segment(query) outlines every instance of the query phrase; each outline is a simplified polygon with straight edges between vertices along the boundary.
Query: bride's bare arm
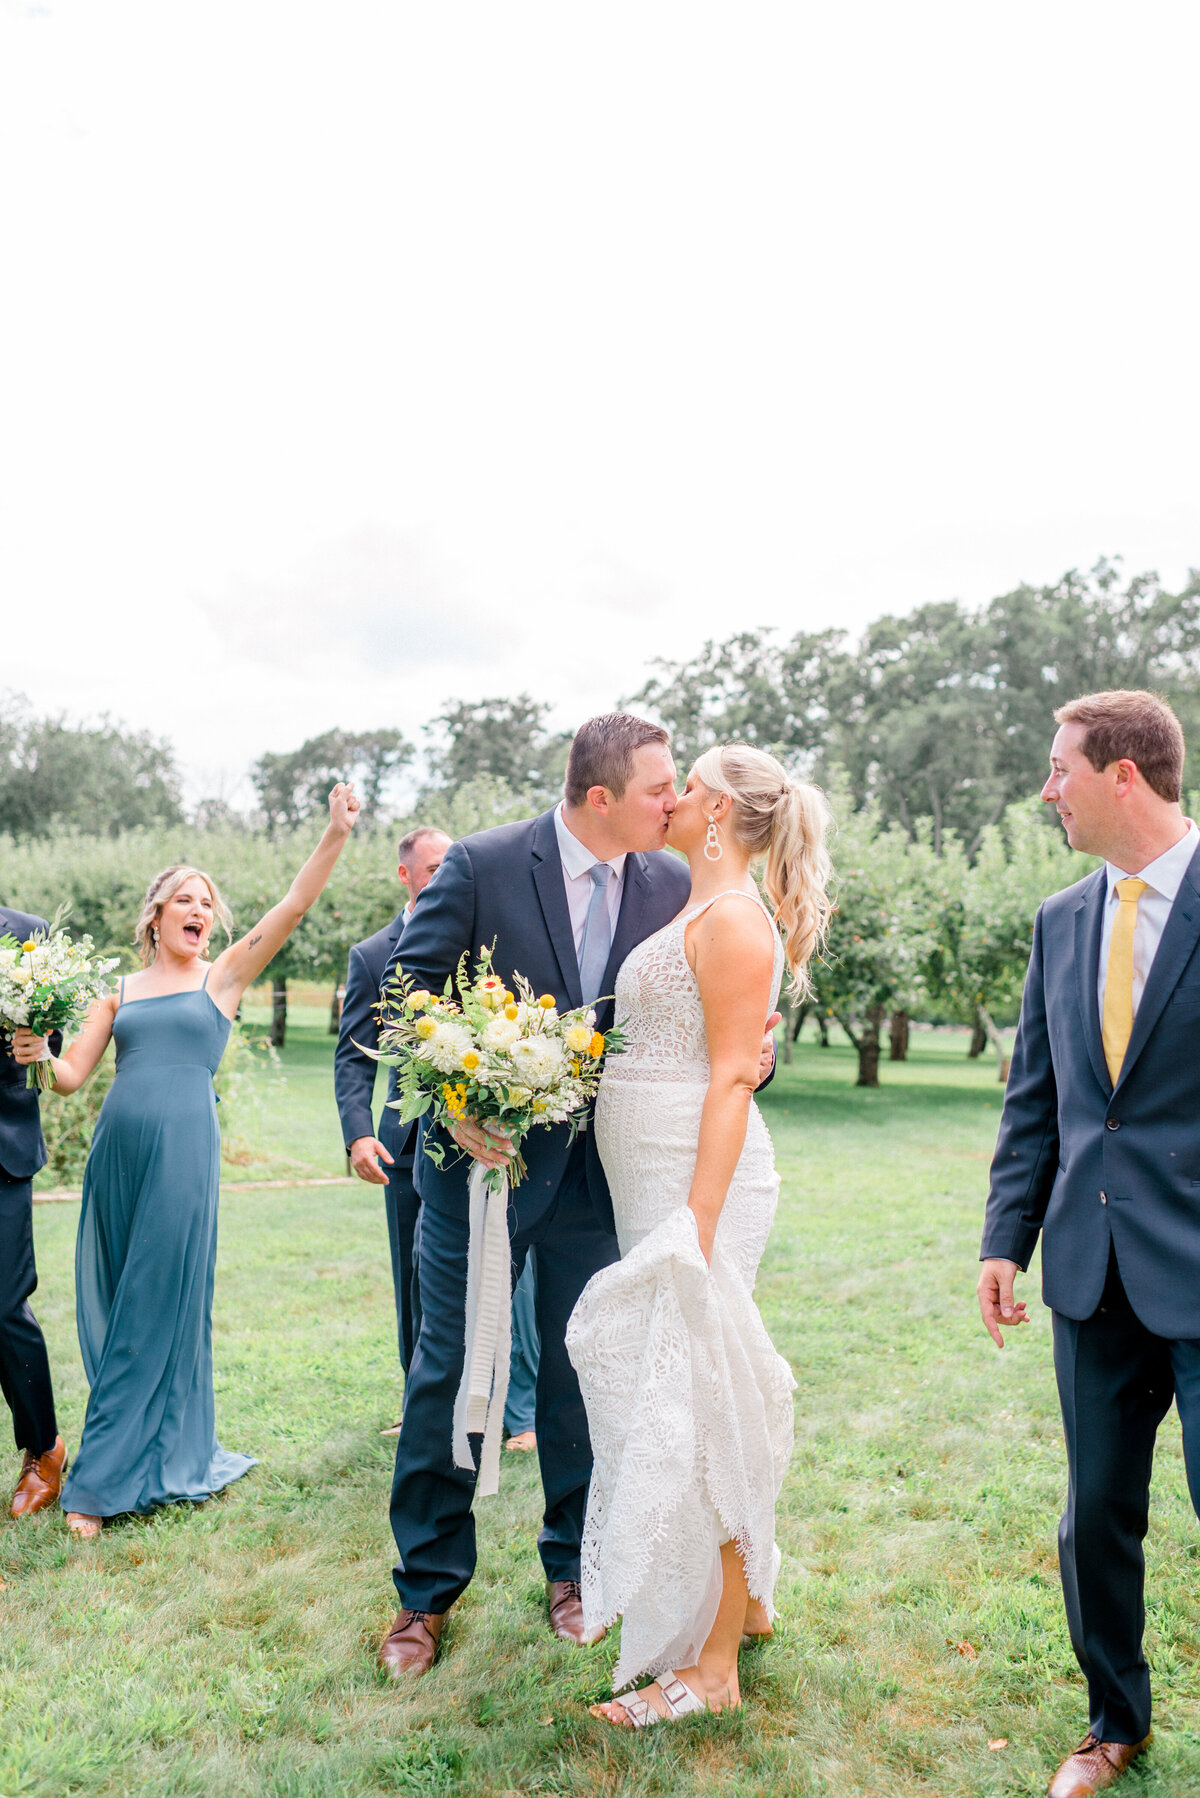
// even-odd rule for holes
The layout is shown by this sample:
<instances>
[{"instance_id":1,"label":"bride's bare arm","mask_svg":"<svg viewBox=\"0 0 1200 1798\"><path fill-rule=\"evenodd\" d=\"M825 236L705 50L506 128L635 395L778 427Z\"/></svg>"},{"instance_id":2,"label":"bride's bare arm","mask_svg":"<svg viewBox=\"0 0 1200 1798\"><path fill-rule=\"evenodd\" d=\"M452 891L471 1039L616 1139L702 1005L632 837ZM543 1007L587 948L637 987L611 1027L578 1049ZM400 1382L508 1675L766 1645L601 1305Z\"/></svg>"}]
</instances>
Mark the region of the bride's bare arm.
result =
<instances>
[{"instance_id":1,"label":"bride's bare arm","mask_svg":"<svg viewBox=\"0 0 1200 1798\"><path fill-rule=\"evenodd\" d=\"M14 1033L13 1056L23 1066L44 1058L50 1061L54 1090L65 1096L75 1092L85 1083L101 1060L110 1039L117 1003L116 995L109 995L93 1003L78 1035L60 1056L45 1055L46 1039L22 1027Z\"/></svg>"},{"instance_id":2,"label":"bride's bare arm","mask_svg":"<svg viewBox=\"0 0 1200 1798\"><path fill-rule=\"evenodd\" d=\"M710 1067L710 1076L701 1119L696 1162L688 1202L696 1217L700 1245L707 1261L711 1259L717 1223L744 1143L749 1106L760 1081L760 1057L763 1045L763 1020L770 1004L775 942L763 911L741 899L722 898L709 908L688 930L687 948L696 976L704 1012Z\"/></svg>"}]
</instances>

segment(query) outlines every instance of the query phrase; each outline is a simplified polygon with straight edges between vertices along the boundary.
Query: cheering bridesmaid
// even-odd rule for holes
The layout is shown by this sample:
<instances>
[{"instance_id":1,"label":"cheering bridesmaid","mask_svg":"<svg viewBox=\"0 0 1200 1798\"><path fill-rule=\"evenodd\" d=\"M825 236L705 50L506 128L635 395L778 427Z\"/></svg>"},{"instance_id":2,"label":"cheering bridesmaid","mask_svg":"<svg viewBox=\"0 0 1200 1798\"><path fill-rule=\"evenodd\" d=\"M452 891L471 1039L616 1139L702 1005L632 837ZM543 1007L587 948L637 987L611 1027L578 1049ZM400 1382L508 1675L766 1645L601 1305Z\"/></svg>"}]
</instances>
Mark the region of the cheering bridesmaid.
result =
<instances>
[{"instance_id":1,"label":"cheering bridesmaid","mask_svg":"<svg viewBox=\"0 0 1200 1798\"><path fill-rule=\"evenodd\" d=\"M57 1091L68 1095L83 1086L114 1037L117 1072L98 1119L86 1170L76 1255L77 1320L83 1361L91 1389L83 1436L61 1498L69 1528L80 1538L98 1535L103 1520L124 1513L145 1513L164 1503L205 1500L255 1465L251 1457L226 1450L216 1440L210 1321L216 1253L220 1142L213 1083L241 996L279 951L326 885L356 819L360 803L349 786L338 784L329 797L330 821L316 849L281 900L242 938L208 963L208 943L216 922L230 935L230 917L212 877L191 866L169 867L151 882L135 936L145 968L94 1005L79 1035L62 1056L51 1056L46 1040L18 1030L13 1053L22 1064L49 1058Z\"/></svg>"}]
</instances>

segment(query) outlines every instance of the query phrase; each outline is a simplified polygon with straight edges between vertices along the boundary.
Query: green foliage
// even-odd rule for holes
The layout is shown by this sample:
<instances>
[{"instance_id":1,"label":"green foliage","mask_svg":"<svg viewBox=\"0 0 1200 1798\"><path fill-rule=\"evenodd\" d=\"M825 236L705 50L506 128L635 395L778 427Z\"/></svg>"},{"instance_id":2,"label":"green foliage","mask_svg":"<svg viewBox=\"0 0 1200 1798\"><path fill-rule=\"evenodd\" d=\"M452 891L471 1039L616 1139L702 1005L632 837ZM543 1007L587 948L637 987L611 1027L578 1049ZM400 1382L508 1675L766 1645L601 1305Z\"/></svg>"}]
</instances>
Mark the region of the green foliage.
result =
<instances>
[{"instance_id":1,"label":"green foliage","mask_svg":"<svg viewBox=\"0 0 1200 1798\"><path fill-rule=\"evenodd\" d=\"M33 840L74 828L116 836L131 829L176 824L182 817L179 774L172 745L145 732L127 731L105 716L98 725L69 724L63 716L36 718L19 695L0 699L0 835Z\"/></svg>"},{"instance_id":2,"label":"green foliage","mask_svg":"<svg viewBox=\"0 0 1200 1798\"><path fill-rule=\"evenodd\" d=\"M535 794L534 811L560 793L571 734L547 732L544 725L551 706L523 694L451 704L428 725L430 782L421 796L422 812L438 794L450 795L486 776L510 792Z\"/></svg>"},{"instance_id":3,"label":"green foliage","mask_svg":"<svg viewBox=\"0 0 1200 1798\"><path fill-rule=\"evenodd\" d=\"M130 832L117 840L74 832L23 843L0 842L0 901L48 917L64 899L72 906L67 926L75 933L87 930L100 950L121 949L127 969L137 965L130 943L147 885L155 874L173 863L190 862L211 873L233 911L236 931L244 932L281 898L317 840L316 825L277 835L225 829L204 833L182 824L167 830ZM350 946L389 922L404 900L396 875L395 844L385 832L359 835L357 829L344 849L328 886L270 967L275 976L335 980L344 974Z\"/></svg>"},{"instance_id":4,"label":"green foliage","mask_svg":"<svg viewBox=\"0 0 1200 1798\"><path fill-rule=\"evenodd\" d=\"M398 731L348 732L336 729L310 739L291 752L264 754L251 768L251 778L270 832L289 831L323 817L329 792L337 782L353 781L363 806L358 828L380 822L385 791L392 776L412 759L415 750Z\"/></svg>"},{"instance_id":5,"label":"green foliage","mask_svg":"<svg viewBox=\"0 0 1200 1798\"><path fill-rule=\"evenodd\" d=\"M421 800L420 821L430 827L443 830L455 840L498 825L533 817L550 802L528 789L516 789L497 776L485 773L477 775L460 786L427 792Z\"/></svg>"},{"instance_id":6,"label":"green foliage","mask_svg":"<svg viewBox=\"0 0 1200 1798\"><path fill-rule=\"evenodd\" d=\"M659 671L629 704L649 708L669 726L681 767L714 741L743 738L815 767L820 778L844 769L856 805L876 799L883 822L898 821L915 839L920 816L931 817L934 850L955 831L973 858L987 826L998 822L1006 806L1039 791L1045 777L1055 707L1080 694L1110 687L1151 687L1172 701L1192 742L1191 779L1200 778L1200 573L1176 594L1166 591L1152 573L1123 579L1114 564L1102 561L1086 575L1073 570L1045 588L1022 586L974 611L955 601L926 604L905 615L879 617L855 646L842 632L802 633L782 644L768 631L745 631L720 644L711 642L690 662L656 664Z\"/></svg>"}]
</instances>

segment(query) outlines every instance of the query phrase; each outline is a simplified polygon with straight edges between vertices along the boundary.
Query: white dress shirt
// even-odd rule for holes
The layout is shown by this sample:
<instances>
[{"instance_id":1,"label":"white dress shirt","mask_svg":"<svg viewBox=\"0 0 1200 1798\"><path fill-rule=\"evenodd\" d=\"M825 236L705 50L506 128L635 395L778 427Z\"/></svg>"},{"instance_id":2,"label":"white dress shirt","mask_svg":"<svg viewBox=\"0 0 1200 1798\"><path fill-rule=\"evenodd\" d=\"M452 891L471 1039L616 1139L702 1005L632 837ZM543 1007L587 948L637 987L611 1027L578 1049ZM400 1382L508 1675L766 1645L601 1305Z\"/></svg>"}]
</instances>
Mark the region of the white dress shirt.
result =
<instances>
[{"instance_id":1,"label":"white dress shirt","mask_svg":"<svg viewBox=\"0 0 1200 1798\"><path fill-rule=\"evenodd\" d=\"M601 860L569 830L560 804L555 810L554 819L577 961L581 951L588 910L593 890L589 870ZM613 874L606 888L610 941L614 939L621 902L626 855L622 853L608 860Z\"/></svg>"},{"instance_id":2,"label":"white dress shirt","mask_svg":"<svg viewBox=\"0 0 1200 1798\"><path fill-rule=\"evenodd\" d=\"M1135 1016L1173 904L1188 867L1200 843L1200 829L1189 819L1187 832L1177 843L1151 863L1137 872L1136 877L1147 882L1147 890L1139 897L1133 949L1133 1009ZM1113 924L1120 901L1115 891L1116 883L1131 876L1109 862L1106 866L1107 890L1100 945L1097 986L1099 1014L1103 1018L1107 967Z\"/></svg>"}]
</instances>

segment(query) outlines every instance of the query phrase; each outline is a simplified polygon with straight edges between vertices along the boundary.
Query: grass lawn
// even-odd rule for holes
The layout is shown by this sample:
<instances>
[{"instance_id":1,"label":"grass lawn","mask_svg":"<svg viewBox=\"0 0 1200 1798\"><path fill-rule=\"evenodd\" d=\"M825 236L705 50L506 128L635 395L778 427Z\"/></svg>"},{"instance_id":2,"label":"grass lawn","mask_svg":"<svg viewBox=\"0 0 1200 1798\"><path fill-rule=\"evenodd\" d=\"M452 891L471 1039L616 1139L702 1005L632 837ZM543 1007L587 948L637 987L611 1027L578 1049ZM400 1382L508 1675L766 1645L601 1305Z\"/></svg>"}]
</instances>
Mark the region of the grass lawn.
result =
<instances>
[{"instance_id":1,"label":"grass lawn","mask_svg":"<svg viewBox=\"0 0 1200 1798\"><path fill-rule=\"evenodd\" d=\"M782 1622L772 1645L744 1659L744 1711L625 1736L588 1717L586 1703L607 1694L612 1644L578 1652L552 1641L543 1625L536 1468L505 1462L500 1497L479 1504L480 1573L449 1621L440 1665L415 1687L395 1689L375 1677L372 1654L394 1608L386 1505L393 1448L377 1433L396 1413L398 1382L382 1202L361 1185L225 1195L215 1317L218 1414L223 1442L259 1455L260 1466L216 1502L109 1529L97 1545L70 1544L58 1514L0 1528L0 1795L117 1794L296 1797L356 1793L757 1794L1038 1794L1087 1719L1062 1615L1054 1543L1066 1476L1044 1311L1001 1356L980 1330L972 1294L981 1210L1000 1097L991 1062L967 1063L961 1036L916 1034L909 1063L884 1067L881 1091L856 1091L850 1051L804 1044L764 1098L784 1180L780 1213L758 1291L769 1330L796 1372L797 1445L780 1512ZM1199 1794L1200 1532L1190 1509L1173 1415L1162 1432L1149 1546L1149 1625L1159 1731L1153 1751L1120 1786L1125 1794ZM330 1041L315 1010L293 1028L263 1129L263 1153L327 1175L343 1168L329 1081ZM73 1204L38 1207L39 1307L54 1359L65 1435L77 1442L86 1398L72 1323Z\"/></svg>"}]
</instances>

